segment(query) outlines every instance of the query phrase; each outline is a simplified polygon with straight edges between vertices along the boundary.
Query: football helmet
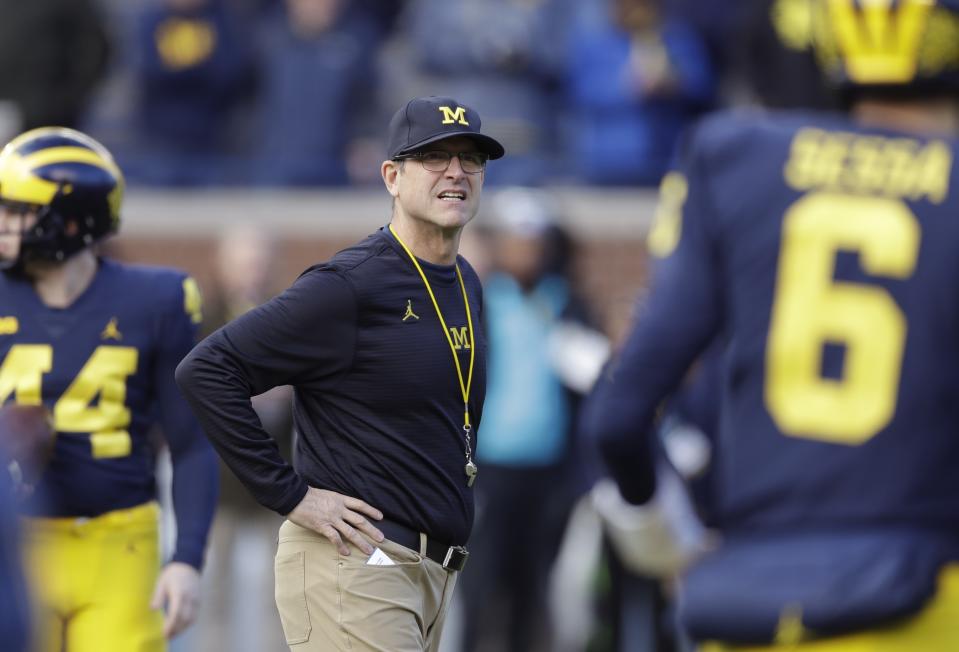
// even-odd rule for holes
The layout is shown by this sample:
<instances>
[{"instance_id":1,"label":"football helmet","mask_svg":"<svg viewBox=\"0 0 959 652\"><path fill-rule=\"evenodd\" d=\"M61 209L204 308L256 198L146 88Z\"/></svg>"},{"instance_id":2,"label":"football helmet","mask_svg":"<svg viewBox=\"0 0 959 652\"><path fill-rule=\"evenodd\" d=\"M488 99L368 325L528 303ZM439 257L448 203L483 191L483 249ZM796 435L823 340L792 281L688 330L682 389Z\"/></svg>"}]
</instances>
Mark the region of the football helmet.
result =
<instances>
[{"instance_id":1,"label":"football helmet","mask_svg":"<svg viewBox=\"0 0 959 652\"><path fill-rule=\"evenodd\" d=\"M26 132L10 141L0 152L0 202L16 212L35 211L37 218L34 224L23 230L18 258L5 264L8 268L30 260L62 261L118 230L124 186L123 176L108 150L94 139L76 130L58 127L45 127Z\"/></svg>"},{"instance_id":2,"label":"football helmet","mask_svg":"<svg viewBox=\"0 0 959 652\"><path fill-rule=\"evenodd\" d=\"M847 94L865 91L891 96L908 97L954 94L959 98L959 0L817 0L813 17L813 42L818 60L827 78Z\"/></svg>"}]
</instances>

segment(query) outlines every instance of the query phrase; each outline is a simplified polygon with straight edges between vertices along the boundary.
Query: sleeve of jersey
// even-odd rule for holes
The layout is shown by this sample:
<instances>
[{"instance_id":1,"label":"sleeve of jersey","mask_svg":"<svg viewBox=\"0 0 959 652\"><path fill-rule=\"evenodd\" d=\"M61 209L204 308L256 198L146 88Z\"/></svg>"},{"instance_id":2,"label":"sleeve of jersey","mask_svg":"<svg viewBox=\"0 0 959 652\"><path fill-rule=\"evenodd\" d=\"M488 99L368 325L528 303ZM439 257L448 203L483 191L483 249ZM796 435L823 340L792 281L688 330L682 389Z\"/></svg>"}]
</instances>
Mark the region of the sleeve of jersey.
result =
<instances>
[{"instance_id":1,"label":"sleeve of jersey","mask_svg":"<svg viewBox=\"0 0 959 652\"><path fill-rule=\"evenodd\" d=\"M652 496L655 486L655 465L652 427L659 404L678 387L688 368L719 328L721 303L718 279L720 275L714 242L709 232L707 186L700 159L692 149L682 172L689 185L681 215L681 235L675 249L654 268L651 292L621 350L595 388L594 407L587 427L596 439L608 470L616 481L624 498L634 504L644 503Z\"/></svg>"},{"instance_id":2,"label":"sleeve of jersey","mask_svg":"<svg viewBox=\"0 0 959 652\"><path fill-rule=\"evenodd\" d=\"M159 325L159 345L155 367L155 383L162 427L170 450L172 465L172 497L177 526L177 542L172 560L186 563L201 569L207 539L216 506L218 487L218 468L213 450L203 433L197 420L179 392L175 382L175 368L194 345L200 320L198 296L193 279L183 279L170 302L166 303Z\"/></svg>"},{"instance_id":3,"label":"sleeve of jersey","mask_svg":"<svg viewBox=\"0 0 959 652\"><path fill-rule=\"evenodd\" d=\"M323 391L351 366L355 339L356 301L350 282L335 271L313 269L306 272L283 294L231 322L202 341L177 368L176 379L219 455L260 503L284 516L294 509L307 492L308 485L281 456L277 444L263 428L252 406L250 398L276 386L295 385Z\"/></svg>"}]
</instances>

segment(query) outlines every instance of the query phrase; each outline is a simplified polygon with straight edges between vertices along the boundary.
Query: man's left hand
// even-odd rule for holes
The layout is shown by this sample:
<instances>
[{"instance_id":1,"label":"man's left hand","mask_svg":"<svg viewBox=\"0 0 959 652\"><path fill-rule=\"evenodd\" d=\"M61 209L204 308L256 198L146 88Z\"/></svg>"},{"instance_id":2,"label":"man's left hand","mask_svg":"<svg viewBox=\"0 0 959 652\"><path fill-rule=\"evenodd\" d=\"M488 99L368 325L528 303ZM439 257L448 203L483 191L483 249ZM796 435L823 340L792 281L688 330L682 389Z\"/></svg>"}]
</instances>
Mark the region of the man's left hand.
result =
<instances>
[{"instance_id":1,"label":"man's left hand","mask_svg":"<svg viewBox=\"0 0 959 652\"><path fill-rule=\"evenodd\" d=\"M151 608L156 609L165 608L165 615L163 633L165 638L169 640L178 635L193 623L198 612L200 592L200 573L193 567L183 562L171 562L165 566L160 574L151 602Z\"/></svg>"}]
</instances>

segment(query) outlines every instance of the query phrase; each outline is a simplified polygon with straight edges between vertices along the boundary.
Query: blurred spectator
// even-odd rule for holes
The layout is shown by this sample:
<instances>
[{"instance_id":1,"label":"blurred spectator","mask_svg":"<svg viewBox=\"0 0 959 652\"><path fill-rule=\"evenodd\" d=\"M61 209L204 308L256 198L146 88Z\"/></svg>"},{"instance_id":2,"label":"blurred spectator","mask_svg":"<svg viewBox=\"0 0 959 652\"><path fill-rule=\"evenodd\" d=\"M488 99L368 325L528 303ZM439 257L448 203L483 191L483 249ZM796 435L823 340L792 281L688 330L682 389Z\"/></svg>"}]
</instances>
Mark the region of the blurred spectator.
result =
<instances>
[{"instance_id":1,"label":"blurred spectator","mask_svg":"<svg viewBox=\"0 0 959 652\"><path fill-rule=\"evenodd\" d=\"M555 177L560 170L556 133L565 38L572 0L409 0L406 12L400 17L398 37L403 46L386 54L384 82L393 87L387 105L395 105L397 97L407 97L412 87L428 94L454 96L476 108L483 117L485 131L508 144L508 157L487 171L487 183L536 184Z\"/></svg>"},{"instance_id":2,"label":"blurred spectator","mask_svg":"<svg viewBox=\"0 0 959 652\"><path fill-rule=\"evenodd\" d=\"M276 243L271 233L266 229L250 222L239 222L221 234L216 244L214 261L215 284L206 303L207 318L204 324L204 336L272 297L276 289Z\"/></svg>"},{"instance_id":3,"label":"blurred spectator","mask_svg":"<svg viewBox=\"0 0 959 652\"><path fill-rule=\"evenodd\" d=\"M260 72L254 181L261 184L298 185L321 185L344 184L349 180L349 169L377 170L376 165L370 163L347 166L354 156L376 162L383 160L382 146L370 145L370 124L379 125L372 95L375 54L381 38L381 27L376 16L366 4L337 0L285 0L263 19L259 28L259 58Z\"/></svg>"},{"instance_id":4,"label":"blurred spectator","mask_svg":"<svg viewBox=\"0 0 959 652\"><path fill-rule=\"evenodd\" d=\"M460 240L459 253L467 259L480 279L484 283L493 270L493 257L494 240L493 229L484 221L479 221L471 224L469 229L464 230Z\"/></svg>"},{"instance_id":5,"label":"blurred spectator","mask_svg":"<svg viewBox=\"0 0 959 652\"><path fill-rule=\"evenodd\" d=\"M669 164L677 137L686 125L715 102L716 80L705 44L691 26L664 13L656 0L591 0L581 5L569 39L567 88L570 117L568 128L569 152L574 174L586 183L608 185L657 184Z\"/></svg>"},{"instance_id":6,"label":"blurred spectator","mask_svg":"<svg viewBox=\"0 0 959 652\"><path fill-rule=\"evenodd\" d=\"M269 562L281 518L260 508L229 468L220 460L220 502L211 540L210 575L216 582L207 587L207 608L186 650L228 649L232 652L260 652L283 649L284 636L274 611L272 566ZM239 223L223 233L216 244L214 262L214 285L208 289L203 334L209 333L271 298L277 291L276 259L277 245L269 231L251 223ZM254 407L265 429L277 440L286 459L290 459L292 444L292 393L289 387L277 387L252 399Z\"/></svg>"},{"instance_id":7,"label":"blurred spectator","mask_svg":"<svg viewBox=\"0 0 959 652\"><path fill-rule=\"evenodd\" d=\"M734 35L734 29L738 15L756 3L737 0L663 0L661 7L670 15L690 25L701 37L708 52L708 57L717 78L724 79L733 64L729 57L730 42ZM719 91L724 94L725 89Z\"/></svg>"},{"instance_id":8,"label":"blurred spectator","mask_svg":"<svg viewBox=\"0 0 959 652\"><path fill-rule=\"evenodd\" d=\"M277 293L279 283L276 277L276 243L268 231L251 223L240 223L223 233L216 246L215 267L215 286L211 289L204 329L206 335L271 298ZM292 446L292 394L289 387L279 387L253 398L253 405L265 428L279 443L284 456L289 460ZM257 504L228 468L223 464L221 476L221 501L229 508L254 511L257 515L262 513Z\"/></svg>"},{"instance_id":9,"label":"blurred spectator","mask_svg":"<svg viewBox=\"0 0 959 652\"><path fill-rule=\"evenodd\" d=\"M231 120L251 88L252 60L247 36L242 33L240 24L226 0L153 0L138 17L136 46L140 48L135 59L135 83L138 96L134 119L137 136L136 155L125 161L130 181L164 185L206 185L237 180L239 174L234 152L230 151L229 141Z\"/></svg>"},{"instance_id":10,"label":"blurred spectator","mask_svg":"<svg viewBox=\"0 0 959 652\"><path fill-rule=\"evenodd\" d=\"M386 34L392 31L398 18L405 6L407 0L350 0L350 3L356 5L364 5L367 9L369 13L375 17L379 24L383 33Z\"/></svg>"},{"instance_id":11,"label":"blurred spectator","mask_svg":"<svg viewBox=\"0 0 959 652\"><path fill-rule=\"evenodd\" d=\"M42 126L76 126L87 105L91 93L104 74L110 49L109 38L96 2L88 0L0 0L0 99L12 102L14 116L5 130L15 133Z\"/></svg>"},{"instance_id":12,"label":"blurred spectator","mask_svg":"<svg viewBox=\"0 0 959 652\"><path fill-rule=\"evenodd\" d=\"M578 398L563 380L583 375L582 365L576 370L556 364L554 357L575 356L575 332L585 327L585 312L565 271L568 253L556 248L564 242L554 218L557 209L532 190L508 189L495 196L492 207L496 217L493 242L494 270L485 283L485 313L490 350L487 398L478 439L477 459L482 472L476 485L477 521L471 541L471 560L462 580L467 585L463 593L468 618L464 638L464 650L486 649L522 652L550 649L545 604L547 580L574 497L572 441ZM564 336L566 344L556 347L555 338ZM571 381L588 385L592 379ZM506 641L494 638L498 632Z\"/></svg>"}]
</instances>

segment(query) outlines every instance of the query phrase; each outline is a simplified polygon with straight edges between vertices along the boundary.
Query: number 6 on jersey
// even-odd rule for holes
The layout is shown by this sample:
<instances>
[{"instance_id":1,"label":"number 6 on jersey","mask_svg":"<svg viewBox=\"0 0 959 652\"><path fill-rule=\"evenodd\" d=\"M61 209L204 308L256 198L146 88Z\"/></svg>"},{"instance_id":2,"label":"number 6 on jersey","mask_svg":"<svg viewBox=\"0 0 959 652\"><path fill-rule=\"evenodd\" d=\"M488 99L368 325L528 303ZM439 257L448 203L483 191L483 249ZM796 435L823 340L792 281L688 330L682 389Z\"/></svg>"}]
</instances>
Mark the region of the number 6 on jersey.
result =
<instances>
[{"instance_id":1,"label":"number 6 on jersey","mask_svg":"<svg viewBox=\"0 0 959 652\"><path fill-rule=\"evenodd\" d=\"M903 202L890 199L811 192L791 206L784 219L775 298L766 355L765 402L779 429L787 435L849 445L863 444L891 421L896 407L907 328L906 316L886 289L866 284L834 280L835 258L839 250L857 252L863 270L870 275L901 279L910 278L916 265L921 235L917 218ZM824 378L820 371L823 347L828 343L841 344L845 348L844 371L841 379Z\"/></svg>"}]
</instances>

